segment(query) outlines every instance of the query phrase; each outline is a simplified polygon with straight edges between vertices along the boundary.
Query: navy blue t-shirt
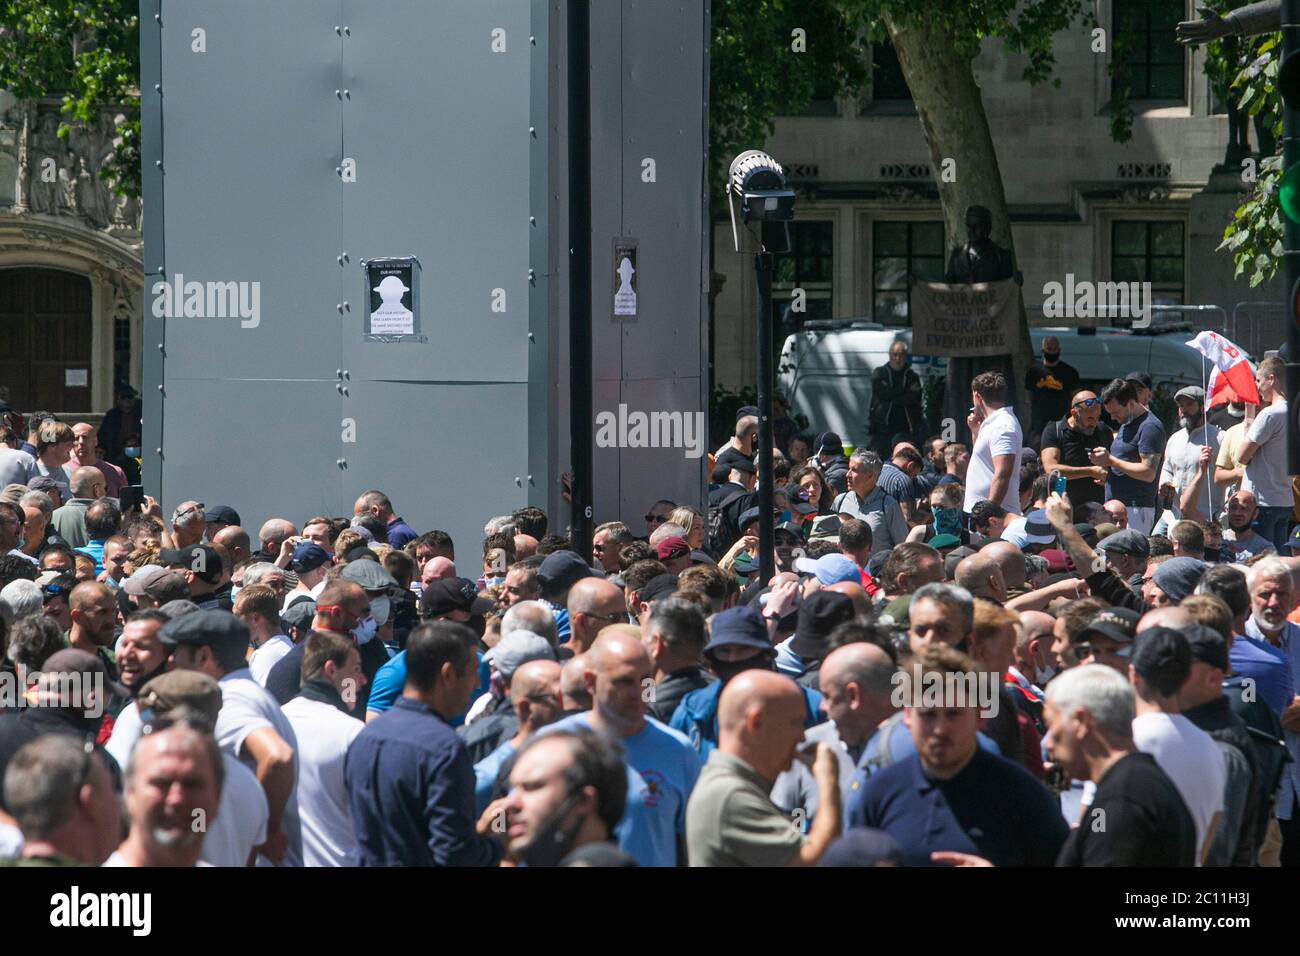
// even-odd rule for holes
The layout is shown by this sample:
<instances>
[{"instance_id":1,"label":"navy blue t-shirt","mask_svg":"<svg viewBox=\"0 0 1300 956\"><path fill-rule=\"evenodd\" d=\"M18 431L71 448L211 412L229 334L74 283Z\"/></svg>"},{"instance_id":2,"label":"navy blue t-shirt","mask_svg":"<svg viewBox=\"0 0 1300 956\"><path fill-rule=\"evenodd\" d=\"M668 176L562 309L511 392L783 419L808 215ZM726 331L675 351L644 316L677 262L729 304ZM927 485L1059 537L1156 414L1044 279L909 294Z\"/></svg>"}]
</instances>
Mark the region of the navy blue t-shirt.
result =
<instances>
[{"instance_id":1,"label":"navy blue t-shirt","mask_svg":"<svg viewBox=\"0 0 1300 956\"><path fill-rule=\"evenodd\" d=\"M929 855L935 851L953 851L981 856L997 866L1053 866L1069 829L1057 805L1043 785L1021 767L981 749L958 775L948 781L935 781L925 776L919 756L885 767L867 779L860 798L851 809L849 825L883 829L903 847L906 866L935 866Z\"/></svg>"},{"instance_id":2,"label":"navy blue t-shirt","mask_svg":"<svg viewBox=\"0 0 1300 956\"><path fill-rule=\"evenodd\" d=\"M1140 481L1111 468L1106 484L1106 498L1118 500L1127 506L1150 508L1156 506L1158 477L1160 468L1159 458L1163 453L1166 442L1165 430L1158 418L1148 411L1116 430L1110 449L1112 456L1123 461L1138 463L1141 455L1153 454L1157 456L1156 474L1151 481Z\"/></svg>"}]
</instances>

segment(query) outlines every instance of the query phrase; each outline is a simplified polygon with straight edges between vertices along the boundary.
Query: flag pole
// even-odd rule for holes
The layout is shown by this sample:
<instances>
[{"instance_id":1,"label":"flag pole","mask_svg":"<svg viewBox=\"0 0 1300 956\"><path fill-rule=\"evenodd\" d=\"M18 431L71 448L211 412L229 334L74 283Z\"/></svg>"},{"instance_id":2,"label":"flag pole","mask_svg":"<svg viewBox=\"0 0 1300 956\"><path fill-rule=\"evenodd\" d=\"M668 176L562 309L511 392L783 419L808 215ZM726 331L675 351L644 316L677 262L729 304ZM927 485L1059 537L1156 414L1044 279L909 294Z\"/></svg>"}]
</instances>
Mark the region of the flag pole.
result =
<instances>
[{"instance_id":1,"label":"flag pole","mask_svg":"<svg viewBox=\"0 0 1300 956\"><path fill-rule=\"evenodd\" d=\"M1209 431L1210 423L1208 419L1209 403L1208 373L1207 358L1202 352L1203 389L1203 429L1207 448L1211 444ZM1216 517L1213 512L1213 501L1212 494L1215 463L1218 455L1214 455L1206 473L1207 515L1207 522L1214 521Z\"/></svg>"}]
</instances>

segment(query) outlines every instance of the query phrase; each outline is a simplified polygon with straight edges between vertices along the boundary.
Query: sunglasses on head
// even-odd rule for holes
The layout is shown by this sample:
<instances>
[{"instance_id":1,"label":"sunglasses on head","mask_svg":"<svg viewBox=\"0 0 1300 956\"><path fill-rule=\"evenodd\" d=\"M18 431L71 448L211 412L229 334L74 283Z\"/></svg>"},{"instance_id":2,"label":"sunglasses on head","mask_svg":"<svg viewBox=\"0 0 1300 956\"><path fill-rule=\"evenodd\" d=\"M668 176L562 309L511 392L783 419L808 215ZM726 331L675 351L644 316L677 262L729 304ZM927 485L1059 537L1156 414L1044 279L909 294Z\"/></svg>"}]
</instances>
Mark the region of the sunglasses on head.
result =
<instances>
[{"instance_id":1,"label":"sunglasses on head","mask_svg":"<svg viewBox=\"0 0 1300 956\"><path fill-rule=\"evenodd\" d=\"M1072 407L1076 408L1083 407L1085 408L1100 404L1100 399L1095 397L1075 402Z\"/></svg>"}]
</instances>

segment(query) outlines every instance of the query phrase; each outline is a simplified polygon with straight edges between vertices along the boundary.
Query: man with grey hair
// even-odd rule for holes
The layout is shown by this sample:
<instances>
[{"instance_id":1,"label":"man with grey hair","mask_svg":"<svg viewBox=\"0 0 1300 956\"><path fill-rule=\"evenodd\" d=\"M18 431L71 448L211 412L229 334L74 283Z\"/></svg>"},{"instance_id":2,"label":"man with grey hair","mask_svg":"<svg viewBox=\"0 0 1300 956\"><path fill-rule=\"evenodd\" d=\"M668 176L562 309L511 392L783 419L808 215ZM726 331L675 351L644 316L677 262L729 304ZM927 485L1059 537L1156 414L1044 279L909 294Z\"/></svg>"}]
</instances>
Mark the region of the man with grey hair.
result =
<instances>
[{"instance_id":1,"label":"man with grey hair","mask_svg":"<svg viewBox=\"0 0 1300 956\"><path fill-rule=\"evenodd\" d=\"M9 608L9 624L18 621L30 615L40 614L43 607L43 596L40 586L31 580L19 579L11 582L0 589L0 600Z\"/></svg>"},{"instance_id":2,"label":"man with grey hair","mask_svg":"<svg viewBox=\"0 0 1300 956\"><path fill-rule=\"evenodd\" d=\"M174 510L170 524L172 547L178 549L190 547L201 542L207 529L204 504L191 500L180 503ZM163 545L168 546L165 534Z\"/></svg>"},{"instance_id":3,"label":"man with grey hair","mask_svg":"<svg viewBox=\"0 0 1300 956\"><path fill-rule=\"evenodd\" d=\"M711 681L701 668L702 653L708 637L704 614L696 604L686 599L670 596L655 602L652 606L643 629L642 641L655 667L653 692L649 702L649 715L664 723L670 722L682 697L705 686Z\"/></svg>"},{"instance_id":4,"label":"man with grey hair","mask_svg":"<svg viewBox=\"0 0 1300 956\"><path fill-rule=\"evenodd\" d=\"M558 643L557 627L554 614L548 605L538 600L520 601L510 606L501 619L500 634L503 639L515 631L521 630L542 636L554 646Z\"/></svg>"},{"instance_id":5,"label":"man with grey hair","mask_svg":"<svg viewBox=\"0 0 1300 956\"><path fill-rule=\"evenodd\" d=\"M26 743L12 758L4 775L4 803L24 838L21 854L15 866L99 866L110 856L121 838L121 820L111 774L100 752L86 747L82 741L67 735L49 734Z\"/></svg>"},{"instance_id":6,"label":"man with grey hair","mask_svg":"<svg viewBox=\"0 0 1300 956\"><path fill-rule=\"evenodd\" d=\"M925 585L914 592L909 608L909 645L913 653L919 655L928 644L941 643L967 654L974 627L974 598L965 588L940 582Z\"/></svg>"},{"instance_id":7,"label":"man with grey hair","mask_svg":"<svg viewBox=\"0 0 1300 956\"><path fill-rule=\"evenodd\" d=\"M73 470L69 482L72 496L65 504L54 510L51 520L55 530L74 549L84 546L88 541L85 525L85 510L97 499L106 494L106 483L102 472L93 467L87 466Z\"/></svg>"},{"instance_id":8,"label":"man with grey hair","mask_svg":"<svg viewBox=\"0 0 1300 956\"><path fill-rule=\"evenodd\" d=\"M619 573L620 569L619 558L623 547L635 540L629 528L623 522L614 521L601 524L594 530L592 550L594 559L599 562L606 574L611 575Z\"/></svg>"},{"instance_id":9,"label":"man with grey hair","mask_svg":"<svg viewBox=\"0 0 1300 956\"><path fill-rule=\"evenodd\" d=\"M1275 808L1283 839L1281 866L1300 866L1300 698L1296 697L1295 688L1300 687L1300 626L1287 620L1294 603L1292 567L1280 557L1266 557L1250 567L1246 574L1251 610L1245 626L1245 636L1266 650L1271 650L1288 663L1290 680L1288 686L1290 696L1280 716L1287 748L1292 758L1285 771Z\"/></svg>"},{"instance_id":10,"label":"man with grey hair","mask_svg":"<svg viewBox=\"0 0 1300 956\"><path fill-rule=\"evenodd\" d=\"M38 560L40 553L47 544L47 536L54 510L53 502L47 493L40 491L28 491L19 498L18 506L24 516L23 535L24 542L20 552L34 561Z\"/></svg>"},{"instance_id":11,"label":"man with grey hair","mask_svg":"<svg viewBox=\"0 0 1300 956\"><path fill-rule=\"evenodd\" d=\"M1131 728L1135 713L1135 694L1125 677L1105 665L1089 664L1066 670L1047 687L1044 717L1049 729L1045 742L1050 759L1061 767L1070 778L1088 780L1096 785L1095 794L1063 847L1057 862L1059 866L1193 866L1196 858L1196 830L1193 819L1175 785L1150 755L1137 751Z\"/></svg>"},{"instance_id":12,"label":"man with grey hair","mask_svg":"<svg viewBox=\"0 0 1300 956\"><path fill-rule=\"evenodd\" d=\"M499 533L507 534L512 537L517 533L517 529L514 519L512 515L502 515L491 518L485 525L484 530L484 536L486 537Z\"/></svg>"},{"instance_id":13,"label":"man with grey hair","mask_svg":"<svg viewBox=\"0 0 1300 956\"><path fill-rule=\"evenodd\" d=\"M855 781L854 775L864 761L868 742L881 723L895 713L892 699L896 666L885 651L875 644L860 641L845 645L831 652L822 663L820 670L821 709L830 720L805 731L805 740L813 747L825 741L838 757L843 827L847 830L849 799L856 784L860 789L861 779ZM771 794L772 802L792 815L802 809L802 819L810 824L818 807L817 788L811 770L804 762L797 760L776 779Z\"/></svg>"},{"instance_id":14,"label":"man with grey hair","mask_svg":"<svg viewBox=\"0 0 1300 956\"><path fill-rule=\"evenodd\" d=\"M864 521L870 526L872 534L872 554L891 549L896 545L904 542L910 529L899 502L885 493L878 485L879 476L883 466L880 457L871 451L859 448L848 461L847 490L834 499L831 506L832 513Z\"/></svg>"}]
</instances>

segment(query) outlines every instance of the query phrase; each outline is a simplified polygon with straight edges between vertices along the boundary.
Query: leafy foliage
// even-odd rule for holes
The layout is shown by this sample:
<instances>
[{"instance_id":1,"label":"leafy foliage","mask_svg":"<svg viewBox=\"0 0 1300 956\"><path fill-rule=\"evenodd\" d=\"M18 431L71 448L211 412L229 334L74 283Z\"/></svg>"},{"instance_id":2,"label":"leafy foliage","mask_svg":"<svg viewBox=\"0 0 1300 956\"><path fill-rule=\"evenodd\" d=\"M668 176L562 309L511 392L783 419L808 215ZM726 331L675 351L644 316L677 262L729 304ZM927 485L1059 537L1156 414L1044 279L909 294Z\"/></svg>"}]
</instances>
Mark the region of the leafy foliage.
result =
<instances>
[{"instance_id":1,"label":"leafy foliage","mask_svg":"<svg viewBox=\"0 0 1300 956\"><path fill-rule=\"evenodd\" d=\"M118 129L114 157L100 172L118 194L138 196L140 191L139 37L138 4L135 0L0 0L0 86L22 100L62 94L62 120L58 135L66 140L73 124L94 122L106 109L118 110L124 118Z\"/></svg>"}]
</instances>

